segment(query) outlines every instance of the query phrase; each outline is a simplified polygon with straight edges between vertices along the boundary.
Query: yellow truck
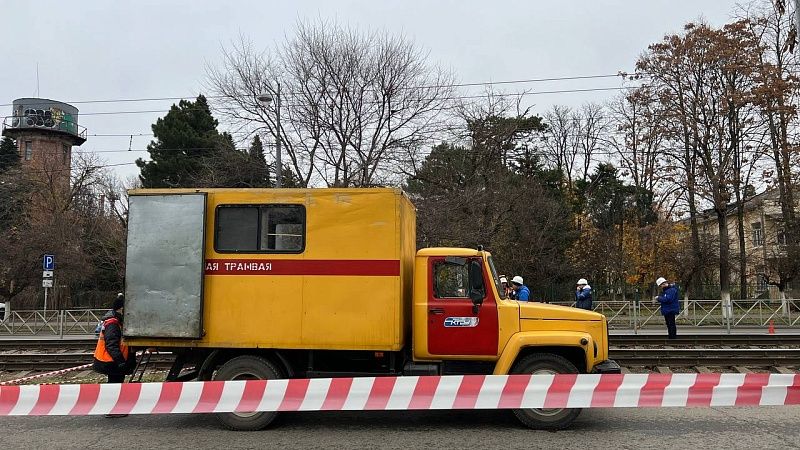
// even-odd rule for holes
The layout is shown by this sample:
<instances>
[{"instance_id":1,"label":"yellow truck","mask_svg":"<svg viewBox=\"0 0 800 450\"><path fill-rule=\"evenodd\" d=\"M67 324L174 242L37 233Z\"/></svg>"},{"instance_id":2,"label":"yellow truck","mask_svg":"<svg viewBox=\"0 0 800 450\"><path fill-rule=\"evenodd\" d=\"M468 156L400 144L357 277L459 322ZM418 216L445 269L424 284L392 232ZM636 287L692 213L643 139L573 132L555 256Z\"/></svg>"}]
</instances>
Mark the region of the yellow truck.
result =
<instances>
[{"instance_id":1,"label":"yellow truck","mask_svg":"<svg viewBox=\"0 0 800 450\"><path fill-rule=\"evenodd\" d=\"M401 189L369 189L143 189L130 191L126 276L125 339L131 346L163 349L177 355L167 381L466 374L619 373L619 366L608 358L608 327L604 315L578 309L505 299L491 254L481 248L416 248L416 210ZM579 409L524 409L513 411L525 425L542 430L567 427L579 414ZM249 430L265 428L276 416L274 412L218 414L220 421L230 429Z\"/></svg>"}]
</instances>

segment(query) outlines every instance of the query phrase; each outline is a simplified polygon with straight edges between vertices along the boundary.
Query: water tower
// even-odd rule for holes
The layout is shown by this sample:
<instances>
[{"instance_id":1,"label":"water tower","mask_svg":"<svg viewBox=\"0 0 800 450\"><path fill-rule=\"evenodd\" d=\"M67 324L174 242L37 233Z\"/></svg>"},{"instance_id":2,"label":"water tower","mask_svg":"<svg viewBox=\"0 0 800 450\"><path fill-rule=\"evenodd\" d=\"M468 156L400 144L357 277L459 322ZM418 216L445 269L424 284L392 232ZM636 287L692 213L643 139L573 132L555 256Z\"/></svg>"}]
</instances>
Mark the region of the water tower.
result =
<instances>
[{"instance_id":1,"label":"water tower","mask_svg":"<svg viewBox=\"0 0 800 450\"><path fill-rule=\"evenodd\" d=\"M35 98L21 98L13 101L13 115L4 119L2 135L15 139L18 147L22 167L60 174L57 178L69 180L72 147L82 145L86 140L86 128L78 125L78 109L71 105L49 99Z\"/></svg>"}]
</instances>

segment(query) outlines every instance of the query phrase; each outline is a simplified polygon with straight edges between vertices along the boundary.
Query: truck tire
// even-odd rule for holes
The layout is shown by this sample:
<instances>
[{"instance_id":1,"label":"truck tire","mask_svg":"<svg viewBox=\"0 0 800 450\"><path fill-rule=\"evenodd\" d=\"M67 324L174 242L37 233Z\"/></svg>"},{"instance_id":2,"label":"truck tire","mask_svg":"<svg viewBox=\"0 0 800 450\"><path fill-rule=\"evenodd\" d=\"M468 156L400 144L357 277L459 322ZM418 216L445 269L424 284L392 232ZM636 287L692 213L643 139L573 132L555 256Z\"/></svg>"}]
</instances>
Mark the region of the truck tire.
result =
<instances>
[{"instance_id":1,"label":"truck tire","mask_svg":"<svg viewBox=\"0 0 800 450\"><path fill-rule=\"evenodd\" d=\"M516 409L512 410L514 414L523 424L532 429L553 431L568 427L580 414L581 409L568 409L564 408L552 409L539 409L530 408L526 409ZM527 355L512 368L511 374L578 374L578 369L569 360L558 355L546 353Z\"/></svg>"},{"instance_id":2,"label":"truck tire","mask_svg":"<svg viewBox=\"0 0 800 450\"><path fill-rule=\"evenodd\" d=\"M264 358L250 355L234 357L223 364L216 372L213 378L215 380L270 380L282 378L282 374L276 365ZM277 417L277 412L235 412L233 413L219 413L215 415L222 425L231 430L242 431L253 431L260 430L268 426Z\"/></svg>"}]
</instances>

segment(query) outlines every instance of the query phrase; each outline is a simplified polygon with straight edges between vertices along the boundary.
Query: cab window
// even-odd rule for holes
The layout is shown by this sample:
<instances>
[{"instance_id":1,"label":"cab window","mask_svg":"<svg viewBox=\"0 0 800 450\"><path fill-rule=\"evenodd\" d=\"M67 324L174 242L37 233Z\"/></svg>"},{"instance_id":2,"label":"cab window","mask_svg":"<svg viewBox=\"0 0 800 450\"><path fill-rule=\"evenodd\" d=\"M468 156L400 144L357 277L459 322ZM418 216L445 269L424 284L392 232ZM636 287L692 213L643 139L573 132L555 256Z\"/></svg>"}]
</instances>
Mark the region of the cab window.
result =
<instances>
[{"instance_id":1,"label":"cab window","mask_svg":"<svg viewBox=\"0 0 800 450\"><path fill-rule=\"evenodd\" d=\"M461 265L453 264L442 261L434 263L434 276L433 280L434 294L434 298L467 298L469 293L469 273L467 264Z\"/></svg>"},{"instance_id":2,"label":"cab window","mask_svg":"<svg viewBox=\"0 0 800 450\"><path fill-rule=\"evenodd\" d=\"M215 234L215 250L220 253L301 253L304 249L305 239L305 207L301 205L221 205L217 208Z\"/></svg>"}]
</instances>

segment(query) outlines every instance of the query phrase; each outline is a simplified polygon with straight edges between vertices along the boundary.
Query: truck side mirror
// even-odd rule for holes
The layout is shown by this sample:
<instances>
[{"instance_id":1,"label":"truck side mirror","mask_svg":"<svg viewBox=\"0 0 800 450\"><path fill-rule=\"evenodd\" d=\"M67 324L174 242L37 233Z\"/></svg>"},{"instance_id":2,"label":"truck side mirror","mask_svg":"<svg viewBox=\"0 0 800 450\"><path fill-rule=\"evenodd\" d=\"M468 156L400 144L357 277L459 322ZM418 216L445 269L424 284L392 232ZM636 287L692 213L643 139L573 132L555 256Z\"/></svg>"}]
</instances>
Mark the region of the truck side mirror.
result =
<instances>
[{"instance_id":1,"label":"truck side mirror","mask_svg":"<svg viewBox=\"0 0 800 450\"><path fill-rule=\"evenodd\" d=\"M469 264L469 277L470 287L469 296L473 303L473 308L472 310L473 314L477 314L485 296L485 289L483 277L483 272L481 263L477 260L471 260Z\"/></svg>"}]
</instances>

